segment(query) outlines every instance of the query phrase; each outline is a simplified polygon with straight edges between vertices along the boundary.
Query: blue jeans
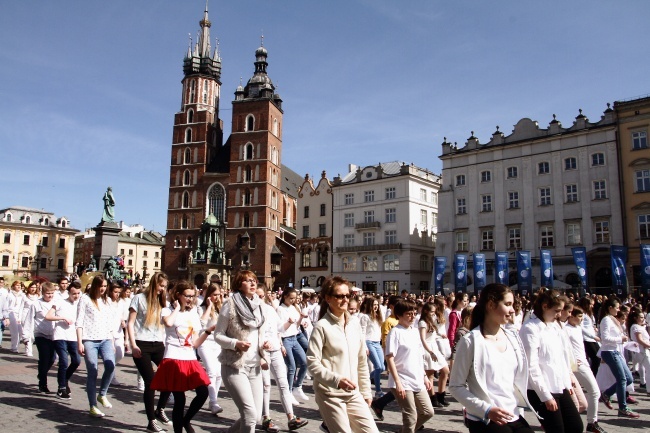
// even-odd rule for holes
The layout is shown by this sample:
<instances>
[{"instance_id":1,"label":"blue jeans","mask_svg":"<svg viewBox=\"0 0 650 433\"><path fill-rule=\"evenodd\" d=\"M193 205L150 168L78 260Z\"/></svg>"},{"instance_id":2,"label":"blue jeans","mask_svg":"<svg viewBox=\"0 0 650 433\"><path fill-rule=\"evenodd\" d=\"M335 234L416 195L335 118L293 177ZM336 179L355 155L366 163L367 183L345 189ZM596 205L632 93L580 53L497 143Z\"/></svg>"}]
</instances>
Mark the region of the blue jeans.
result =
<instances>
[{"instance_id":1,"label":"blue jeans","mask_svg":"<svg viewBox=\"0 0 650 433\"><path fill-rule=\"evenodd\" d=\"M115 365L115 357L114 346L112 339L105 340L84 340L83 342L85 353L85 362L87 373L86 390L90 407L97 405L96 385L98 372L98 359L100 355L103 360L104 366L104 372L101 381L99 394L104 397L107 392L114 373Z\"/></svg>"},{"instance_id":2,"label":"blue jeans","mask_svg":"<svg viewBox=\"0 0 650 433\"><path fill-rule=\"evenodd\" d=\"M383 350L379 341L366 341L366 345L369 351L369 355L368 356L374 368L370 375L374 382L375 390L377 393L382 392L380 382L381 378L381 374L383 370L384 366L384 354Z\"/></svg>"},{"instance_id":3,"label":"blue jeans","mask_svg":"<svg viewBox=\"0 0 650 433\"><path fill-rule=\"evenodd\" d=\"M79 366L81 361L81 357L78 352L78 345L77 341L55 340L54 345L55 351L59 358L57 377L58 385L59 389L67 387L69 380Z\"/></svg>"},{"instance_id":4,"label":"blue jeans","mask_svg":"<svg viewBox=\"0 0 650 433\"><path fill-rule=\"evenodd\" d=\"M630 371L621 353L617 351L601 351L601 359L608 365L616 380L614 384L604 392L606 396L610 396L616 393L618 402L619 410L623 410L627 408L626 399L626 387L632 383L633 379Z\"/></svg>"},{"instance_id":5,"label":"blue jeans","mask_svg":"<svg viewBox=\"0 0 650 433\"><path fill-rule=\"evenodd\" d=\"M287 377L290 390L293 390L294 386L294 380L296 376L296 363L299 367L296 383L296 387L301 387L307 372L306 354L301 345L300 345L296 336L282 338L282 343L286 350L286 355L284 359L287 366Z\"/></svg>"},{"instance_id":6,"label":"blue jeans","mask_svg":"<svg viewBox=\"0 0 650 433\"><path fill-rule=\"evenodd\" d=\"M39 386L47 386L47 375L54 362L55 358L54 342L50 338L39 336L35 336L34 342L37 347L39 353L38 366L38 376Z\"/></svg>"}]
</instances>

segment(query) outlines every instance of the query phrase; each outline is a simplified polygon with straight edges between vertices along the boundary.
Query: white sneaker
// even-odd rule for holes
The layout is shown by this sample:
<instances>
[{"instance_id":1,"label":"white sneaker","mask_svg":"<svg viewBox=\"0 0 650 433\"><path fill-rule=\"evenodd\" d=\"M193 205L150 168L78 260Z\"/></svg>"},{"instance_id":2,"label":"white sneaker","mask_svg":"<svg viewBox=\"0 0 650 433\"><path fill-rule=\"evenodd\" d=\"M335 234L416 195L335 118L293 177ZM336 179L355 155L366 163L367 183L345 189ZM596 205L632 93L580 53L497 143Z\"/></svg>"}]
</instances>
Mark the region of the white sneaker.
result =
<instances>
[{"instance_id":1,"label":"white sneaker","mask_svg":"<svg viewBox=\"0 0 650 433\"><path fill-rule=\"evenodd\" d=\"M309 399L309 397L303 392L302 387L297 387L293 389L293 393L296 398L304 401L308 401Z\"/></svg>"},{"instance_id":2,"label":"white sneaker","mask_svg":"<svg viewBox=\"0 0 650 433\"><path fill-rule=\"evenodd\" d=\"M210 410L213 415L217 415L222 412L223 412L223 408L218 404L216 403L211 405L210 406Z\"/></svg>"},{"instance_id":3,"label":"white sneaker","mask_svg":"<svg viewBox=\"0 0 650 433\"><path fill-rule=\"evenodd\" d=\"M143 379L139 374L137 377L137 389L140 391L144 391L145 388L145 384Z\"/></svg>"},{"instance_id":4,"label":"white sneaker","mask_svg":"<svg viewBox=\"0 0 650 433\"><path fill-rule=\"evenodd\" d=\"M109 401L106 396L102 396L100 394L97 398L97 402L99 402L103 407L108 408L112 408L112 404Z\"/></svg>"},{"instance_id":5,"label":"white sneaker","mask_svg":"<svg viewBox=\"0 0 650 433\"><path fill-rule=\"evenodd\" d=\"M295 406L299 406L301 404L294 396L292 392L290 395L290 403Z\"/></svg>"},{"instance_id":6,"label":"white sneaker","mask_svg":"<svg viewBox=\"0 0 650 433\"><path fill-rule=\"evenodd\" d=\"M120 386L123 384L115 377L117 376L113 376L113 377L111 381L111 385L116 386Z\"/></svg>"},{"instance_id":7,"label":"white sneaker","mask_svg":"<svg viewBox=\"0 0 650 433\"><path fill-rule=\"evenodd\" d=\"M102 412L101 412L97 406L91 406L89 412L90 416L98 418L104 417L106 415Z\"/></svg>"}]
</instances>

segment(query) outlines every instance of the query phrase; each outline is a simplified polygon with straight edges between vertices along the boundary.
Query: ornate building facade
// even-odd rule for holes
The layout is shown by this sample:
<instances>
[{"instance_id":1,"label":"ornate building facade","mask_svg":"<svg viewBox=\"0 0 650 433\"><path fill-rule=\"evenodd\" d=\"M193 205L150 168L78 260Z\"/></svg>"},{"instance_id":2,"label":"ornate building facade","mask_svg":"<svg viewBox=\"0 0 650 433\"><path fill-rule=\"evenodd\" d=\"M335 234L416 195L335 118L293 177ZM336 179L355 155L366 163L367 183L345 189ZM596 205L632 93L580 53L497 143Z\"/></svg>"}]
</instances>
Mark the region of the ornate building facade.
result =
<instances>
[{"instance_id":1,"label":"ornate building facade","mask_svg":"<svg viewBox=\"0 0 650 433\"><path fill-rule=\"evenodd\" d=\"M175 116L173 129L167 231L163 269L173 278L188 278L199 286L209 278L217 278L227 285L232 272L241 269L251 269L269 286L291 284L294 279L295 223L297 189L302 179L294 172L281 164L283 114L282 101L267 73L267 49L261 45L255 52L254 73L245 86L237 87L232 105L232 133L224 144L223 122L219 116L221 93L221 60L217 49L212 49L210 42L210 23L206 7L202 21L199 40L189 48L183 62L181 109Z\"/></svg>"}]
</instances>

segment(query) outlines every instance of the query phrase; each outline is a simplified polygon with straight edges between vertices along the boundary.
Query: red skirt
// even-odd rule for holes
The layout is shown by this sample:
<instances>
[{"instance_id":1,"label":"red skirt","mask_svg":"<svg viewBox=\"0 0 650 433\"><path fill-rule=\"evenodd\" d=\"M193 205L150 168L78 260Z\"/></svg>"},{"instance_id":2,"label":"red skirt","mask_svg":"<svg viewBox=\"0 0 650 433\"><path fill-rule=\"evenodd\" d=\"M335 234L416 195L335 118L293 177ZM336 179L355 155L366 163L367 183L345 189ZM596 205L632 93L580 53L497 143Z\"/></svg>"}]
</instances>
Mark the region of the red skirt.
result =
<instances>
[{"instance_id":1,"label":"red skirt","mask_svg":"<svg viewBox=\"0 0 650 433\"><path fill-rule=\"evenodd\" d=\"M174 392L184 392L189 390L193 390L203 385L208 386L211 382L205 370L197 360L181 360L166 358L160 363L151 383L150 388L154 390Z\"/></svg>"}]
</instances>

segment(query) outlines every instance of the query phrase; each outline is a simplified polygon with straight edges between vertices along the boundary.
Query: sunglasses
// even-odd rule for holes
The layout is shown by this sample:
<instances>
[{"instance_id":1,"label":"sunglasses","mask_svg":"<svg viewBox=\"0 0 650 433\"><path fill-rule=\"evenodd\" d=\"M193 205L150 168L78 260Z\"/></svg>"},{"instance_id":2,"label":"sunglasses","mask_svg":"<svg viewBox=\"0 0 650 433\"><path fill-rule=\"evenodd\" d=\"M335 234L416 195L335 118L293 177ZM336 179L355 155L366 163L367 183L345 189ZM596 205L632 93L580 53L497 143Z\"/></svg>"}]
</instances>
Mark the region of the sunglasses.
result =
<instances>
[{"instance_id":1,"label":"sunglasses","mask_svg":"<svg viewBox=\"0 0 650 433\"><path fill-rule=\"evenodd\" d=\"M351 297L351 295L349 294L338 294L336 295L330 295L333 297L339 300L346 299L350 299Z\"/></svg>"}]
</instances>

